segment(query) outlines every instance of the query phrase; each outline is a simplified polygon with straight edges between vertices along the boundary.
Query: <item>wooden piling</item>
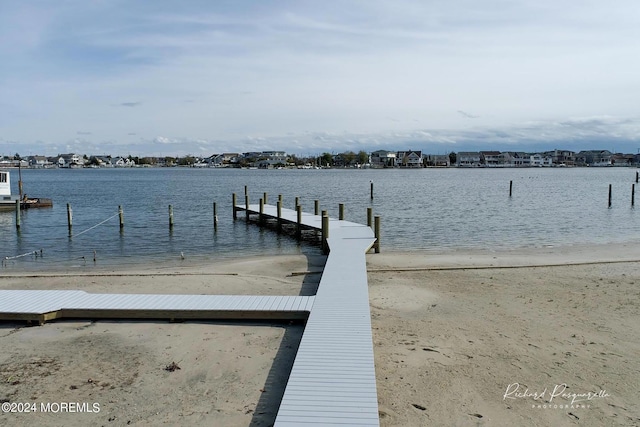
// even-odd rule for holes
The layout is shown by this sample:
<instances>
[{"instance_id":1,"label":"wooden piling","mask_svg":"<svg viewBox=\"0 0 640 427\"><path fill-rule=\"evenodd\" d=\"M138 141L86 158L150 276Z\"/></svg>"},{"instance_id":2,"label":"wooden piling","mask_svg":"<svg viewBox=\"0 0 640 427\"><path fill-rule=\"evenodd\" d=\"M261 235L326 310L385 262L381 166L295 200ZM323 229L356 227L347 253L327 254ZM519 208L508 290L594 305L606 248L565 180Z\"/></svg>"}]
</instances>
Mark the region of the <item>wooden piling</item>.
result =
<instances>
[{"instance_id":1,"label":"wooden piling","mask_svg":"<svg viewBox=\"0 0 640 427\"><path fill-rule=\"evenodd\" d=\"M297 196L295 198L295 209L297 209L297 206L301 205L300 204L300 198L301 197Z\"/></svg>"},{"instance_id":2,"label":"wooden piling","mask_svg":"<svg viewBox=\"0 0 640 427\"><path fill-rule=\"evenodd\" d=\"M21 214L20 210L21 208L20 204L20 200L16 200L16 211L15 209L16 217L16 228L18 231L21 227Z\"/></svg>"},{"instance_id":3,"label":"wooden piling","mask_svg":"<svg viewBox=\"0 0 640 427\"><path fill-rule=\"evenodd\" d=\"M345 219L344 212L344 203L340 203L339 206L339 220L343 220Z\"/></svg>"},{"instance_id":4,"label":"wooden piling","mask_svg":"<svg viewBox=\"0 0 640 427\"><path fill-rule=\"evenodd\" d=\"M511 179L509 189L509 197L512 197L512 190L513 186L513 182Z\"/></svg>"},{"instance_id":5,"label":"wooden piling","mask_svg":"<svg viewBox=\"0 0 640 427\"><path fill-rule=\"evenodd\" d=\"M297 237L301 239L302 223L302 206L297 204L296 208L297 218Z\"/></svg>"},{"instance_id":6,"label":"wooden piling","mask_svg":"<svg viewBox=\"0 0 640 427\"><path fill-rule=\"evenodd\" d=\"M612 184L609 184L608 201L608 207L610 208L612 205Z\"/></svg>"},{"instance_id":7,"label":"wooden piling","mask_svg":"<svg viewBox=\"0 0 640 427\"><path fill-rule=\"evenodd\" d=\"M248 194L245 194L245 201L246 215L246 219L248 222L250 217L249 210L249 198ZM245 187L246 189L246 186Z\"/></svg>"},{"instance_id":8,"label":"wooden piling","mask_svg":"<svg viewBox=\"0 0 640 427\"><path fill-rule=\"evenodd\" d=\"M232 196L233 215L233 219L236 220L237 218L237 208L236 210L237 198L236 193L233 193Z\"/></svg>"},{"instance_id":9,"label":"wooden piling","mask_svg":"<svg viewBox=\"0 0 640 427\"><path fill-rule=\"evenodd\" d=\"M374 185L373 181L370 181L370 199L373 200L374 198Z\"/></svg>"},{"instance_id":10,"label":"wooden piling","mask_svg":"<svg viewBox=\"0 0 640 427\"><path fill-rule=\"evenodd\" d=\"M636 171L636 178L635 182L638 183L639 181L640 175L639 177L640 173L640 172Z\"/></svg>"},{"instance_id":11,"label":"wooden piling","mask_svg":"<svg viewBox=\"0 0 640 427\"><path fill-rule=\"evenodd\" d=\"M263 198L264 204L268 204L268 197L267 192L264 192L263 194Z\"/></svg>"},{"instance_id":12,"label":"wooden piling","mask_svg":"<svg viewBox=\"0 0 640 427\"><path fill-rule=\"evenodd\" d=\"M328 254L329 252L329 247L327 241L329 237L329 218L327 213L328 212L323 210L322 213L322 250L324 254Z\"/></svg>"},{"instance_id":13,"label":"wooden piling","mask_svg":"<svg viewBox=\"0 0 640 427\"><path fill-rule=\"evenodd\" d=\"M244 187L244 193L246 197L248 194L248 187L246 184Z\"/></svg>"},{"instance_id":14,"label":"wooden piling","mask_svg":"<svg viewBox=\"0 0 640 427\"><path fill-rule=\"evenodd\" d=\"M67 203L67 214L68 226L69 234L71 234L72 228L73 216L72 209L70 203Z\"/></svg>"},{"instance_id":15,"label":"wooden piling","mask_svg":"<svg viewBox=\"0 0 640 427\"><path fill-rule=\"evenodd\" d=\"M320 213L320 211L319 200L314 200L314 215L319 215Z\"/></svg>"},{"instance_id":16,"label":"wooden piling","mask_svg":"<svg viewBox=\"0 0 640 427\"><path fill-rule=\"evenodd\" d=\"M259 201L259 222L261 223L263 222L264 206L264 199L261 198Z\"/></svg>"},{"instance_id":17,"label":"wooden piling","mask_svg":"<svg viewBox=\"0 0 640 427\"><path fill-rule=\"evenodd\" d=\"M373 227L373 209L370 207L368 207L367 210L367 226L371 228Z\"/></svg>"},{"instance_id":18,"label":"wooden piling","mask_svg":"<svg viewBox=\"0 0 640 427\"><path fill-rule=\"evenodd\" d=\"M121 205L118 206L119 220L119 227L121 231L124 227L124 216L123 209Z\"/></svg>"},{"instance_id":19,"label":"wooden piling","mask_svg":"<svg viewBox=\"0 0 640 427\"><path fill-rule=\"evenodd\" d=\"M631 204L632 208L634 206L635 194L635 184L632 184L631 199Z\"/></svg>"},{"instance_id":20,"label":"wooden piling","mask_svg":"<svg viewBox=\"0 0 640 427\"><path fill-rule=\"evenodd\" d=\"M170 204L168 208L169 216L169 228L172 229L174 225L173 206L171 205Z\"/></svg>"},{"instance_id":21,"label":"wooden piling","mask_svg":"<svg viewBox=\"0 0 640 427\"><path fill-rule=\"evenodd\" d=\"M215 202L213 202L213 221L214 231L217 230L218 223L217 208L217 203Z\"/></svg>"},{"instance_id":22,"label":"wooden piling","mask_svg":"<svg viewBox=\"0 0 640 427\"><path fill-rule=\"evenodd\" d=\"M375 216L374 221L374 233L376 240L374 244L374 249L375 253L380 253L380 239L381 235L380 230L380 220L381 222L380 216Z\"/></svg>"},{"instance_id":23,"label":"wooden piling","mask_svg":"<svg viewBox=\"0 0 640 427\"><path fill-rule=\"evenodd\" d=\"M282 225L282 219L281 221L282 213L282 202L281 197L277 202L277 217L278 229L281 229Z\"/></svg>"}]
</instances>

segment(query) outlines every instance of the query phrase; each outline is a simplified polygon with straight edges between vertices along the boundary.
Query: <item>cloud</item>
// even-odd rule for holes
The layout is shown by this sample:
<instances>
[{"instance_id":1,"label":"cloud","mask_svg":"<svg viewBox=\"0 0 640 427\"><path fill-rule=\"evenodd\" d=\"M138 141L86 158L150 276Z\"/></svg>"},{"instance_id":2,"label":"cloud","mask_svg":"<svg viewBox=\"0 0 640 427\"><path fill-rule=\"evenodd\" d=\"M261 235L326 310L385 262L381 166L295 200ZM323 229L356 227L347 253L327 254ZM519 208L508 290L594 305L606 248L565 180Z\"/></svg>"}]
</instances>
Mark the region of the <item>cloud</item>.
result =
<instances>
[{"instance_id":1,"label":"cloud","mask_svg":"<svg viewBox=\"0 0 640 427\"><path fill-rule=\"evenodd\" d=\"M142 102L123 102L119 104L120 106L129 107L136 107L142 104L140 103Z\"/></svg>"},{"instance_id":2,"label":"cloud","mask_svg":"<svg viewBox=\"0 0 640 427\"><path fill-rule=\"evenodd\" d=\"M474 119L479 117L479 116L471 114L461 110L457 110L458 113L462 116L466 118Z\"/></svg>"},{"instance_id":3,"label":"cloud","mask_svg":"<svg viewBox=\"0 0 640 427\"><path fill-rule=\"evenodd\" d=\"M93 132L83 131L77 131L77 135L91 135L92 133Z\"/></svg>"}]
</instances>

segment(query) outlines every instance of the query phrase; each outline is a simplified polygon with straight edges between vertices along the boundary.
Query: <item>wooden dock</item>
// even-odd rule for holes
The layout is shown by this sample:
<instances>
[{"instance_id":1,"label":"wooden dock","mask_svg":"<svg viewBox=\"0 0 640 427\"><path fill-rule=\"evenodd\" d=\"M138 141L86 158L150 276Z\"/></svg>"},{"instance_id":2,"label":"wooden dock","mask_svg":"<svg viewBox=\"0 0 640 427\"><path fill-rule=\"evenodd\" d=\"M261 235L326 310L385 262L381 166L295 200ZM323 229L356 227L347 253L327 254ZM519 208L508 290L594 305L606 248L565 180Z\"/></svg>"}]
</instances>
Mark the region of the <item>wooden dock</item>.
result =
<instances>
[{"instance_id":1,"label":"wooden dock","mask_svg":"<svg viewBox=\"0 0 640 427\"><path fill-rule=\"evenodd\" d=\"M308 319L277 416L275 426L280 427L312 425L343 426L379 426L377 394L365 254L372 248L376 240L372 229L368 226L343 220L328 219L328 232L326 238L329 252L311 313ZM306 229L322 230L322 216L308 213L298 214L298 210L284 209L262 203L258 205L235 205L233 210L244 211L248 215L257 215L264 220L274 220L302 226Z\"/></svg>"}]
</instances>

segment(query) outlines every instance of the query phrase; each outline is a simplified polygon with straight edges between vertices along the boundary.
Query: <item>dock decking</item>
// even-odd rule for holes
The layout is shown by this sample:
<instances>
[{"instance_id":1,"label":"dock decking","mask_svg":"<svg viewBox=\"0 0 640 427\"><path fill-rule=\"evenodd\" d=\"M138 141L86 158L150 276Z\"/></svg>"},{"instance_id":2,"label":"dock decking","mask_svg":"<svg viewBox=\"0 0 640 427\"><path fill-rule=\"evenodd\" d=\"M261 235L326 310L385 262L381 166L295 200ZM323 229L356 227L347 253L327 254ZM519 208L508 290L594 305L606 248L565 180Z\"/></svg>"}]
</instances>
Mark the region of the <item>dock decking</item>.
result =
<instances>
[{"instance_id":1,"label":"dock decking","mask_svg":"<svg viewBox=\"0 0 640 427\"><path fill-rule=\"evenodd\" d=\"M306 319L311 310L315 296L246 296L234 295L220 296L216 295L134 294L94 294L76 290L2 290L0 294L0 320L17 320L36 321L41 324L50 320L62 318L143 318L170 319L270 319L287 320Z\"/></svg>"},{"instance_id":2,"label":"dock decking","mask_svg":"<svg viewBox=\"0 0 640 427\"><path fill-rule=\"evenodd\" d=\"M0 290L0 320L23 320L43 322L63 317L120 318L231 319L308 319L275 421L275 427L304 426L379 426L377 395L365 254L377 242L372 229L367 226L343 220L329 219L326 239L329 255L315 296L237 296L193 295L103 294L93 294L82 291L36 290ZM301 213L299 222L297 211L270 205L236 205L234 211L247 211L247 217L252 214L262 215L263 219L279 220L284 223L297 224L307 229L322 230L322 216L305 213Z\"/></svg>"},{"instance_id":3,"label":"dock decking","mask_svg":"<svg viewBox=\"0 0 640 427\"><path fill-rule=\"evenodd\" d=\"M277 416L275 427L312 425L339 426L379 426L377 395L365 254L376 241L371 227L347 221L330 219L327 243L330 249L311 313L308 319ZM322 216L303 213L301 219L302 226L309 229L321 229ZM279 221L298 224L297 210L281 209ZM278 219L277 206L263 205L262 212L263 218ZM260 205L248 205L249 213L260 215ZM236 210L246 210L247 206L236 205Z\"/></svg>"}]
</instances>

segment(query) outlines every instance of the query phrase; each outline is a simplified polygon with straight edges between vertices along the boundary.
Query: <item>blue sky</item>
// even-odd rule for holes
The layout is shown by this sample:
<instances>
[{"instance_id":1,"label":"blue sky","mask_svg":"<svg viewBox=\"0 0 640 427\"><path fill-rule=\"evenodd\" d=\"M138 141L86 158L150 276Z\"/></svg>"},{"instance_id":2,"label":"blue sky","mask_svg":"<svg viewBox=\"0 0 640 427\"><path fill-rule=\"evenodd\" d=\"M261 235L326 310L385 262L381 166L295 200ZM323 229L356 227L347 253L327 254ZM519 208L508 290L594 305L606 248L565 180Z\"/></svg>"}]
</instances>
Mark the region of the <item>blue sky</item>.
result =
<instances>
[{"instance_id":1,"label":"blue sky","mask_svg":"<svg viewBox=\"0 0 640 427\"><path fill-rule=\"evenodd\" d=\"M479 0L245 1L26 0L0 2L0 154L55 154L67 152L122 155L207 155L220 152L282 149L296 154L402 148L421 149L430 153L484 149L535 151L556 148L597 148L636 153L640 147L640 9L636 0L595 1L589 0Z\"/></svg>"}]
</instances>

